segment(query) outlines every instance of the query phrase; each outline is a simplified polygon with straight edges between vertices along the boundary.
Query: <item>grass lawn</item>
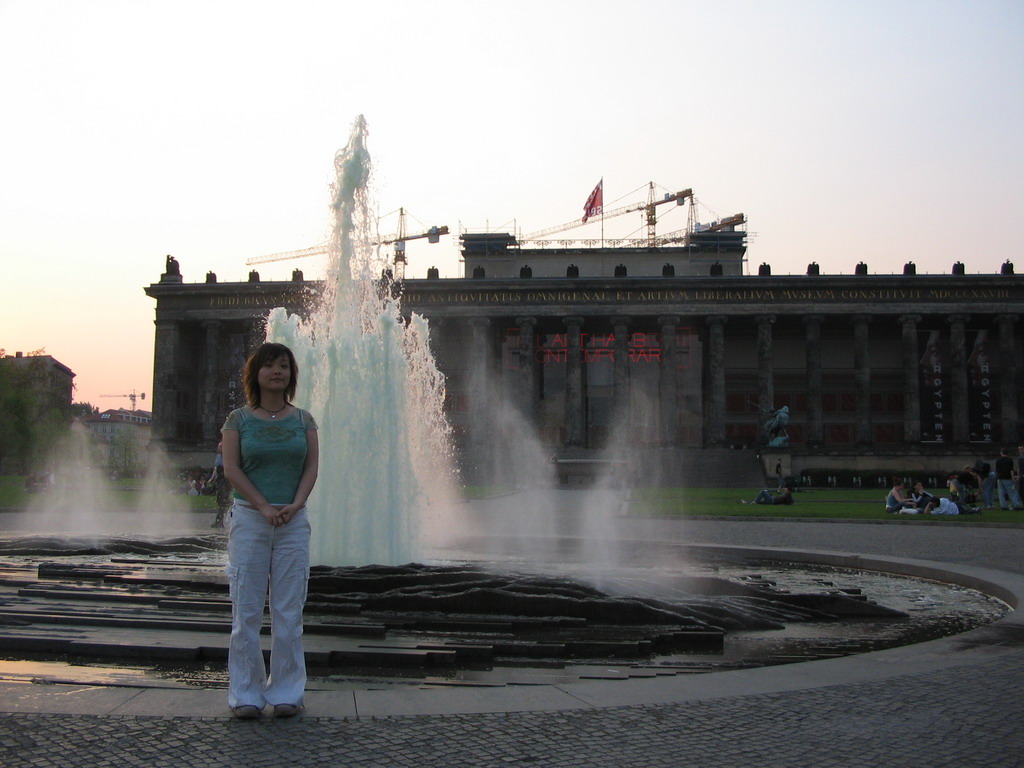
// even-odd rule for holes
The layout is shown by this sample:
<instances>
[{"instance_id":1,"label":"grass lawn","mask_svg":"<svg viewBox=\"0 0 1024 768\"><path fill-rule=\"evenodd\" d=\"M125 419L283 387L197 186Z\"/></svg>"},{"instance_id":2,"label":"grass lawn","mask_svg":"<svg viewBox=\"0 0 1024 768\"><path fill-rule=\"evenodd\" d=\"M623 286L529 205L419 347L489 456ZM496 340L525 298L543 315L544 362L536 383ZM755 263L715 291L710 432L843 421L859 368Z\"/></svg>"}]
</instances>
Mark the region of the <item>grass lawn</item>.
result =
<instances>
[{"instance_id":1,"label":"grass lawn","mask_svg":"<svg viewBox=\"0 0 1024 768\"><path fill-rule=\"evenodd\" d=\"M889 489L802 489L794 494L794 504L773 506L765 505L739 504L740 499L752 501L759 489L685 488L638 488L633 491L629 509L630 515L826 518L911 521L923 519L932 520L962 520L976 522L1024 523L1024 511L986 510L979 514L962 517L954 515L891 515L885 511L884 500ZM936 488L931 493L941 495Z\"/></svg>"},{"instance_id":2,"label":"grass lawn","mask_svg":"<svg viewBox=\"0 0 1024 768\"><path fill-rule=\"evenodd\" d=\"M790 518L886 520L913 521L917 520L1016 523L1024 524L1024 511L987 510L979 514L961 517L953 515L891 515L885 511L884 501L889 489L858 489L828 488L800 489L794 495L794 505L777 506L742 504L738 500L752 501L760 489L686 488L641 487L632 489L628 511L629 515L643 516L782 517ZM513 489L491 486L469 486L462 488L462 497L472 500L508 493ZM941 495L937 489L931 489L932 495Z\"/></svg>"},{"instance_id":3,"label":"grass lawn","mask_svg":"<svg viewBox=\"0 0 1024 768\"><path fill-rule=\"evenodd\" d=\"M659 515L666 516L762 517L886 520L913 521L917 520L1016 523L1024 524L1024 512L995 509L965 517L941 515L895 516L885 512L884 499L888 489L802 489L794 493L794 505L780 506L740 504L739 499L752 500L759 489L686 488L633 488L627 514L641 516ZM0 476L0 507L26 507L33 497L24 490L24 478L17 476ZM118 507L135 508L142 493L142 480L109 481L109 486ZM181 496L194 511L211 511L216 509L216 499L212 496ZM486 498L509 490L492 487L473 486L461 489L466 499Z\"/></svg>"},{"instance_id":4,"label":"grass lawn","mask_svg":"<svg viewBox=\"0 0 1024 768\"><path fill-rule=\"evenodd\" d=\"M24 490L24 476L0 476L0 507L26 507L37 496ZM107 488L111 493L113 504L118 507L136 508L142 495L143 483L142 479L126 479L114 481L105 481ZM180 497L195 511L216 510L216 498L212 496L190 496L184 495Z\"/></svg>"}]
</instances>

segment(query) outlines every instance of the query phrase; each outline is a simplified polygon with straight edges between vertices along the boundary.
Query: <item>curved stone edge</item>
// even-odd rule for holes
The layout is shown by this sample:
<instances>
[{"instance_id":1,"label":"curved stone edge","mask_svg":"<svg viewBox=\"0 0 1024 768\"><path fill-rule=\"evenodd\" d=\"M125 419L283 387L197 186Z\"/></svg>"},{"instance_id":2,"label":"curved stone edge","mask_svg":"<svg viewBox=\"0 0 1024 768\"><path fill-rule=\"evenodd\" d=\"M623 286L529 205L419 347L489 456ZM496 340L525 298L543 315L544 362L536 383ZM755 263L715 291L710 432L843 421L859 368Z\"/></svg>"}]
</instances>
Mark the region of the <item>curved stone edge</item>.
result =
<instances>
[{"instance_id":1,"label":"curved stone edge","mask_svg":"<svg viewBox=\"0 0 1024 768\"><path fill-rule=\"evenodd\" d=\"M831 551L793 550L773 547L736 546L730 545L681 545L697 553L704 551L739 556L752 556L762 559L776 559L799 563L823 565L859 570L864 570L916 577L973 588L1004 601L1016 611L1024 600L1024 575L966 564ZM1016 614L1012 613L995 623L1009 621Z\"/></svg>"},{"instance_id":2,"label":"curved stone edge","mask_svg":"<svg viewBox=\"0 0 1024 768\"><path fill-rule=\"evenodd\" d=\"M836 552L725 545L681 545L695 554L703 552L891 573L961 585L992 595L1016 609L1004 618L968 632L913 645L837 658L742 670L609 681L592 680L556 685L474 687L430 686L389 690L307 691L305 717L331 719L445 715L506 712L579 710L644 705L663 705L731 697L742 697L861 683L936 672L948 668L1005 659L1008 668L1019 669L1024 653L1024 621L1015 610L1024 602L1024 575L963 564ZM169 689L0 683L0 712L222 719L229 717L224 689Z\"/></svg>"},{"instance_id":3,"label":"curved stone edge","mask_svg":"<svg viewBox=\"0 0 1024 768\"><path fill-rule=\"evenodd\" d=\"M1024 602L1024 575L965 564L837 552L726 545L686 545L694 553L705 552L888 573L932 580L972 588L1008 603L1013 610L1000 620L967 632L920 643L833 659L812 661L746 670L728 671L636 682L636 692L623 688L615 698L618 705L661 704L797 690L873 681L907 675L922 674L956 666L988 662L999 656L1024 656L1024 618L1017 610ZM610 685L601 681L589 686L562 686L589 706L608 706L613 695Z\"/></svg>"}]
</instances>

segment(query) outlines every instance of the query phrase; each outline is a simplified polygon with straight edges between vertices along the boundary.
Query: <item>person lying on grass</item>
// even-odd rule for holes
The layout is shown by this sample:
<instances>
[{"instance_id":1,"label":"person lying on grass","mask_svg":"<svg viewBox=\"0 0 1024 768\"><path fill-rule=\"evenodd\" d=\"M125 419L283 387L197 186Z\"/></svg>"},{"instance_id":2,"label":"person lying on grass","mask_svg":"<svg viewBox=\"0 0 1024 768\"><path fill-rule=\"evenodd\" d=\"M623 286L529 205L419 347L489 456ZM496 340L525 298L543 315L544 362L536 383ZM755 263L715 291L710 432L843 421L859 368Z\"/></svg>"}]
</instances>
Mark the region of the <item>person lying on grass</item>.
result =
<instances>
[{"instance_id":1,"label":"person lying on grass","mask_svg":"<svg viewBox=\"0 0 1024 768\"><path fill-rule=\"evenodd\" d=\"M971 506L949 498L943 497L940 498L932 497L932 499L923 509L909 508L904 508L898 511L897 514L921 514L944 515L958 515L977 514L982 511L979 507Z\"/></svg>"},{"instance_id":2,"label":"person lying on grass","mask_svg":"<svg viewBox=\"0 0 1024 768\"><path fill-rule=\"evenodd\" d=\"M766 489L761 490L752 502L741 499L740 503L747 504L778 505L782 504L786 505L790 505L794 503L791 487L787 486L778 493L774 495Z\"/></svg>"}]
</instances>

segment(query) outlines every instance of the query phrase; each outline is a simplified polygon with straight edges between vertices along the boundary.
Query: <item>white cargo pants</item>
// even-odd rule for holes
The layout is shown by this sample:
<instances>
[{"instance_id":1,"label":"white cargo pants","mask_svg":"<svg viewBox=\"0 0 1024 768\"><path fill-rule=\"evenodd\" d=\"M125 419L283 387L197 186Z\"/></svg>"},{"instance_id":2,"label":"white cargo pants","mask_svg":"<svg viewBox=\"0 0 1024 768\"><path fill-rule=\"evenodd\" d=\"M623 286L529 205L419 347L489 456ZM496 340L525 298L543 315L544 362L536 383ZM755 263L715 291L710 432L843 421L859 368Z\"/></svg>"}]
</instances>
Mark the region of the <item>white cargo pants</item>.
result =
<instances>
[{"instance_id":1,"label":"white cargo pants","mask_svg":"<svg viewBox=\"0 0 1024 768\"><path fill-rule=\"evenodd\" d=\"M229 707L252 705L262 708L268 704L303 704L306 672L302 638L303 631L302 614L306 596L309 567L310 526L305 508L299 511L288 524L277 527L270 525L259 512L244 502L235 500L232 510L228 543L228 574L232 604L232 628L229 650ZM270 675L268 679L260 638L268 586L270 598L271 633Z\"/></svg>"}]
</instances>

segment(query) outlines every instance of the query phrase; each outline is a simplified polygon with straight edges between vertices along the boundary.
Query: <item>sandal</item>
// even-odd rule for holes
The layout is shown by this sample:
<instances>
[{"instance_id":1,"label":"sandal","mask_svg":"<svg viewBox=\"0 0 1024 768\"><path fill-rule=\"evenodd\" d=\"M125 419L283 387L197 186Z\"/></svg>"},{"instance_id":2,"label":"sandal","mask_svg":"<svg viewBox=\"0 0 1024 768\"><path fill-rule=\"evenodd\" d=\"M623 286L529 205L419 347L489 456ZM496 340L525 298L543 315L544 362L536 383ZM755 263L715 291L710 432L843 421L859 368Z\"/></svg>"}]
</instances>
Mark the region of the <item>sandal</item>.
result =
<instances>
[{"instance_id":1,"label":"sandal","mask_svg":"<svg viewBox=\"0 0 1024 768\"><path fill-rule=\"evenodd\" d=\"M254 705L242 705L232 708L232 713L235 718L246 720L258 719L260 716L261 710Z\"/></svg>"}]
</instances>

